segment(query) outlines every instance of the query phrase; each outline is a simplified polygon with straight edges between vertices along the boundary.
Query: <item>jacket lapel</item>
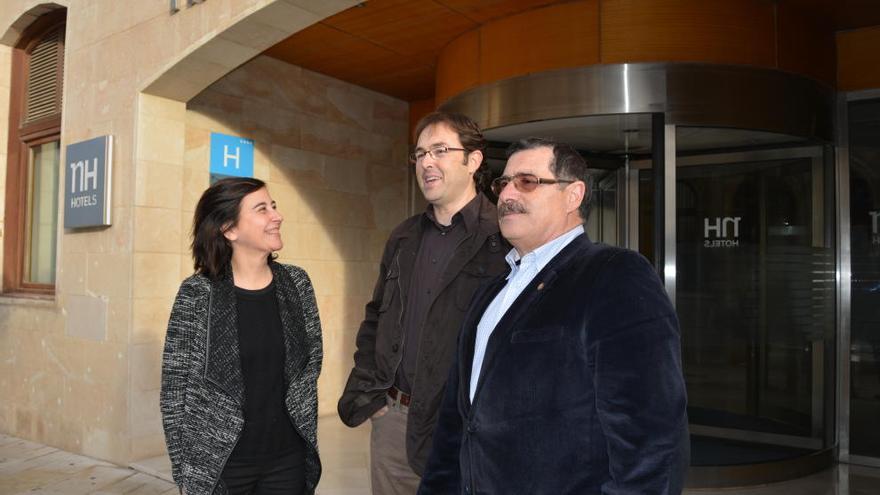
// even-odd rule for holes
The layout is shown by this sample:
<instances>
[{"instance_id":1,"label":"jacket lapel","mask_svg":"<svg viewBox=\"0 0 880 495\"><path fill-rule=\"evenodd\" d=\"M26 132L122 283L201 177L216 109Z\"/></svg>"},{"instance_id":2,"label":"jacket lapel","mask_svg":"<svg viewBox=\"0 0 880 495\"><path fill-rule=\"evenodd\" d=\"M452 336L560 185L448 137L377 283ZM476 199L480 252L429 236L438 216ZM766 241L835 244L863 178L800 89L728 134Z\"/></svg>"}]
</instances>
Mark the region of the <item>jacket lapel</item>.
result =
<instances>
[{"instance_id":1,"label":"jacket lapel","mask_svg":"<svg viewBox=\"0 0 880 495\"><path fill-rule=\"evenodd\" d=\"M271 266L275 283L277 301L283 332L283 336L285 347L285 376L287 384L291 384L298 373L304 368L307 357L304 338L305 333L302 302L294 284L289 274L280 264L272 262Z\"/></svg>"},{"instance_id":2,"label":"jacket lapel","mask_svg":"<svg viewBox=\"0 0 880 495\"><path fill-rule=\"evenodd\" d=\"M470 386L477 328L483 314L488 306L506 284L506 273L497 277L479 289L465 318L461 329L459 354L461 358L459 362L459 372L460 382L459 391L461 404L465 405L466 411L470 406Z\"/></svg>"},{"instance_id":3,"label":"jacket lapel","mask_svg":"<svg viewBox=\"0 0 880 495\"><path fill-rule=\"evenodd\" d=\"M495 213L495 206L491 204L485 196L480 193L480 212L478 222L479 226L474 228L475 233L470 233L462 242L463 248L456 249L455 253L448 263L444 271L439 289L435 292L431 304L452 282L462 270L465 265L474 258L483 246L490 235L497 235L498 229ZM482 271L486 267L479 267Z\"/></svg>"},{"instance_id":4,"label":"jacket lapel","mask_svg":"<svg viewBox=\"0 0 880 495\"><path fill-rule=\"evenodd\" d=\"M244 383L241 366L236 313L236 302L230 273L221 280L212 281L208 312L207 344L205 372L205 378L219 387L240 404L244 403Z\"/></svg>"},{"instance_id":5,"label":"jacket lapel","mask_svg":"<svg viewBox=\"0 0 880 495\"><path fill-rule=\"evenodd\" d=\"M558 279L558 275L563 272L570 263L581 256L583 252L591 243L585 233L573 240L545 266L523 290L497 324L488 341L474 396L474 402L478 401L480 394L480 390L498 355L506 348L505 343L509 342L511 332L527 321L529 316L538 305L539 301L548 293ZM482 313L491 301L490 299L480 312L474 325L474 335L469 338L470 356L467 366L468 371L467 384L469 388L476 328ZM496 295L503 288L503 284L495 290Z\"/></svg>"}]
</instances>

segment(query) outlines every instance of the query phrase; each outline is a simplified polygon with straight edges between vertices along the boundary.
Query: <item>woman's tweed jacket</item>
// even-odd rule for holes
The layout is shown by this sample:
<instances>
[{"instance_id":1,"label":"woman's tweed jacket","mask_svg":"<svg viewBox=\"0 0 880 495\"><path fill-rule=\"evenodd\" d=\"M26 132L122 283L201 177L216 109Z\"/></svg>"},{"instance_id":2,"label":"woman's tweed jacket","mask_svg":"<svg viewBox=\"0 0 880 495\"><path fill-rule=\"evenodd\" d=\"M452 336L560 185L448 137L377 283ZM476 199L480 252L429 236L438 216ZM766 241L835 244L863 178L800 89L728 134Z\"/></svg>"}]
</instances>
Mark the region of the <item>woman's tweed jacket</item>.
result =
<instances>
[{"instance_id":1,"label":"woman's tweed jacket","mask_svg":"<svg viewBox=\"0 0 880 495\"><path fill-rule=\"evenodd\" d=\"M172 465L173 480L188 495L227 493L225 485L219 481L221 472L239 437L244 425L242 409L244 400L243 376L240 362L234 286L230 274L218 282L201 275L193 275L182 283L172 309L164 346L160 403L167 446ZM310 448L306 458L306 493L314 493L321 471L317 447L317 401L316 384L322 362L322 341L319 317L312 286L307 274L301 268L271 262L286 349L285 376L287 387L285 402L291 420Z\"/></svg>"}]
</instances>

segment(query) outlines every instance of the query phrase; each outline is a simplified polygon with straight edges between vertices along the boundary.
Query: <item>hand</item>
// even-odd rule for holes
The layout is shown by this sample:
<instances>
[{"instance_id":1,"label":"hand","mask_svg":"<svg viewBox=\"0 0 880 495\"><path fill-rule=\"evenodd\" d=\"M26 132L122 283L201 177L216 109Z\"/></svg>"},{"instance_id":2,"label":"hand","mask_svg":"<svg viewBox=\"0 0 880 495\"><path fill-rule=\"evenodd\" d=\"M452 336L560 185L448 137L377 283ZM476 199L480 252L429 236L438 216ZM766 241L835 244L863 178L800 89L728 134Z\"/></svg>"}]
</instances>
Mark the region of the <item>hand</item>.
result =
<instances>
[{"instance_id":1,"label":"hand","mask_svg":"<svg viewBox=\"0 0 880 495\"><path fill-rule=\"evenodd\" d=\"M377 419L383 416L387 413L389 409L387 405L386 405L372 415L371 419Z\"/></svg>"}]
</instances>

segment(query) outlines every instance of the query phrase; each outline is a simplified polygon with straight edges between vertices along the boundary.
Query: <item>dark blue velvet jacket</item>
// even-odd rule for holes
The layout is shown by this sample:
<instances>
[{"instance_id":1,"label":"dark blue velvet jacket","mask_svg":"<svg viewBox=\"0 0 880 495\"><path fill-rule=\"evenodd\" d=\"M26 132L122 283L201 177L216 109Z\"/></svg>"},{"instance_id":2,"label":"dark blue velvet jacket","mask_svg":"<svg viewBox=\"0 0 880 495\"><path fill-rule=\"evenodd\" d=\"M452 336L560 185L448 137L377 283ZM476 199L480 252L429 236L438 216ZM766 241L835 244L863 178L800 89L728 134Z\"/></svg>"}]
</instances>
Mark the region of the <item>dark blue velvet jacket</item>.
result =
<instances>
[{"instance_id":1,"label":"dark blue velvet jacket","mask_svg":"<svg viewBox=\"0 0 880 495\"><path fill-rule=\"evenodd\" d=\"M450 373L431 452L418 494L562 495L567 494L680 494L689 460L685 389L680 360L680 334L676 314L652 266L636 252L592 243L584 234L565 247L530 283L499 322L489 340L473 404L468 397L477 324L486 308L506 282L502 275L478 290L462 326L456 359Z\"/></svg>"}]
</instances>

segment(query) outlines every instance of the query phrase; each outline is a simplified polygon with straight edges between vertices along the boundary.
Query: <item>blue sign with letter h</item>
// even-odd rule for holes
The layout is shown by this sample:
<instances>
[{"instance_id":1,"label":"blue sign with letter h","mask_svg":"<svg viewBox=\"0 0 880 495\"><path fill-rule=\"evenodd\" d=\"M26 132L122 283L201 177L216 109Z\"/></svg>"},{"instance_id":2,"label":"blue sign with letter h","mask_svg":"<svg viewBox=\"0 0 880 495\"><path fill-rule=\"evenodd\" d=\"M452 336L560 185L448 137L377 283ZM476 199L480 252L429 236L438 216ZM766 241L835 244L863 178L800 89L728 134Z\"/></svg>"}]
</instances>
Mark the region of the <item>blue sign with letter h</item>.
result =
<instances>
[{"instance_id":1,"label":"blue sign with letter h","mask_svg":"<svg viewBox=\"0 0 880 495\"><path fill-rule=\"evenodd\" d=\"M254 140L212 132L210 143L210 175L215 176L253 177L254 167Z\"/></svg>"}]
</instances>

